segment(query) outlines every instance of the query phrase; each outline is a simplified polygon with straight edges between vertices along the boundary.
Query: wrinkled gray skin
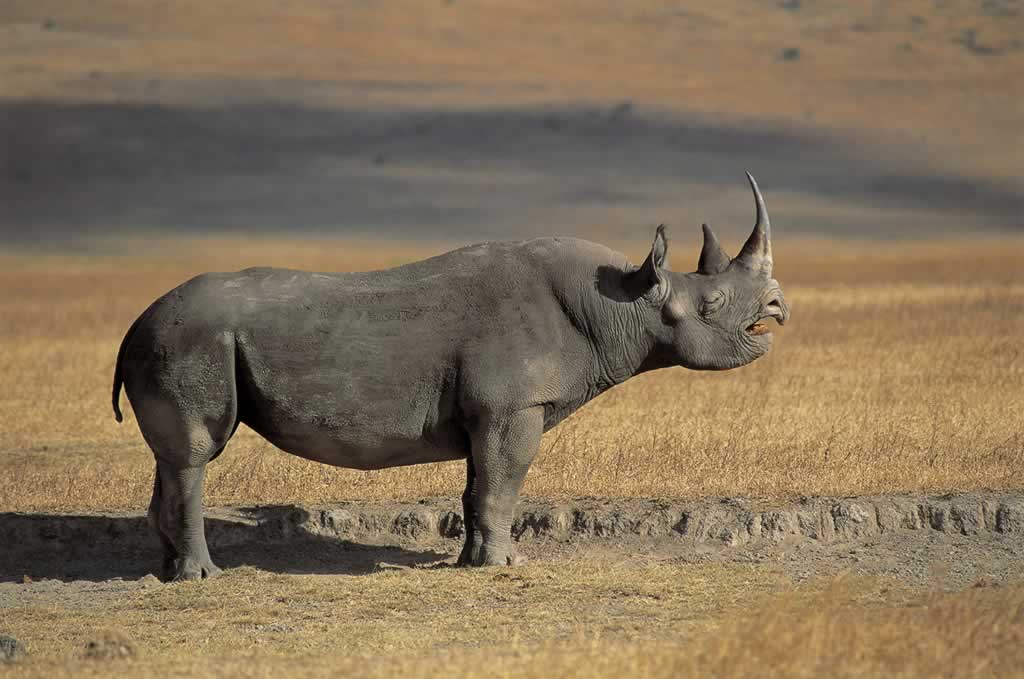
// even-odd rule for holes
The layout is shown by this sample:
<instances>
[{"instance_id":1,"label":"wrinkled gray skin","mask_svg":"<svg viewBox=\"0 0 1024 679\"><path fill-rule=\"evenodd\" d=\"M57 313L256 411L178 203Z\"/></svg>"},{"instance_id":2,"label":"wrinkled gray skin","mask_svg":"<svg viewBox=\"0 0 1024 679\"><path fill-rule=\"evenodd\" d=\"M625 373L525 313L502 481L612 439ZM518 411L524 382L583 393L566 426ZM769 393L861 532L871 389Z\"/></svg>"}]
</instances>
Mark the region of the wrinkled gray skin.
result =
<instances>
[{"instance_id":1,"label":"wrinkled gray skin","mask_svg":"<svg viewBox=\"0 0 1024 679\"><path fill-rule=\"evenodd\" d=\"M179 581L218 574L205 542L201 500L205 465L220 453L241 421L285 451L327 464L364 470L466 458L468 474L463 501L467 537L458 564L478 566L518 564L510 532L517 496L543 433L601 392L641 372L672 366L719 371L748 364L769 350L771 335L760 321L770 317L785 323L789 311L771 271L770 226L759 191L750 177L758 209L757 224L738 257L730 261L708 227L697 273L683 274L667 270L665 228L659 227L649 256L640 267L631 266L622 254L584 240L557 238L479 244L392 269L361 273L317 273L267 268L199 275L158 299L135 322L123 340L114 373L113 400L117 421L122 381L157 466L148 519L163 543L165 576Z\"/></svg>"}]
</instances>

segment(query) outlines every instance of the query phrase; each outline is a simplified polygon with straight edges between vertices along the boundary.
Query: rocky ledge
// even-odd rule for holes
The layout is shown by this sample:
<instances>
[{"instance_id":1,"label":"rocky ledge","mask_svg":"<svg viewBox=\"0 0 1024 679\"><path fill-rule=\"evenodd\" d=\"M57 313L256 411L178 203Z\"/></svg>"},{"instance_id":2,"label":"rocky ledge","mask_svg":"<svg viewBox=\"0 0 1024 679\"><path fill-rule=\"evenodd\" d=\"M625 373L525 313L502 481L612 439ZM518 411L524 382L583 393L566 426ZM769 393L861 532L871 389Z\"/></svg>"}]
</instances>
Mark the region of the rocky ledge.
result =
<instances>
[{"instance_id":1,"label":"rocky ledge","mask_svg":"<svg viewBox=\"0 0 1024 679\"><path fill-rule=\"evenodd\" d=\"M857 542L900 531L929 531L965 535L1024 532L1024 493L967 493L932 496L898 495L840 498L803 498L789 502L742 499L660 500L656 499L580 499L558 502L529 499L522 501L512 530L516 539L569 541L631 537L659 538L726 547L780 541ZM453 499L434 499L413 503L345 503L328 506L270 506L208 509L206 523L210 546L222 547L251 543L279 543L310 538L379 544L385 542L424 545L462 537L463 525L459 503ZM87 552L92 550L150 548L154 541L143 513L100 514L1 513L0 518L0 545L14 552L53 549Z\"/></svg>"}]
</instances>

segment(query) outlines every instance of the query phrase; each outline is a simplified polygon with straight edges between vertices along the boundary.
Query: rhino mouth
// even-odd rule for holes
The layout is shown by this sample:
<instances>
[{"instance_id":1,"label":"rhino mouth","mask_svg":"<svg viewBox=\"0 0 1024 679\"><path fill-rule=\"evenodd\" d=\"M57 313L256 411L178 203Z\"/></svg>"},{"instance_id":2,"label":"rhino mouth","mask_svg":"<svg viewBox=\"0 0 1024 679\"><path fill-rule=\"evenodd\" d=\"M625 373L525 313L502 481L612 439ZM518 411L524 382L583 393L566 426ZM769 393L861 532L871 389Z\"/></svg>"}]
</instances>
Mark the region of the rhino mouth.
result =
<instances>
[{"instance_id":1,"label":"rhino mouth","mask_svg":"<svg viewBox=\"0 0 1024 679\"><path fill-rule=\"evenodd\" d=\"M746 328L747 334L755 336L770 334L770 330L765 322L757 321Z\"/></svg>"},{"instance_id":2,"label":"rhino mouth","mask_svg":"<svg viewBox=\"0 0 1024 679\"><path fill-rule=\"evenodd\" d=\"M769 319L773 319L780 325L784 325L789 316L788 306L782 301L781 296L776 296L766 305L761 316L746 328L746 333L753 336L758 336L771 334L768 325L764 322Z\"/></svg>"}]
</instances>

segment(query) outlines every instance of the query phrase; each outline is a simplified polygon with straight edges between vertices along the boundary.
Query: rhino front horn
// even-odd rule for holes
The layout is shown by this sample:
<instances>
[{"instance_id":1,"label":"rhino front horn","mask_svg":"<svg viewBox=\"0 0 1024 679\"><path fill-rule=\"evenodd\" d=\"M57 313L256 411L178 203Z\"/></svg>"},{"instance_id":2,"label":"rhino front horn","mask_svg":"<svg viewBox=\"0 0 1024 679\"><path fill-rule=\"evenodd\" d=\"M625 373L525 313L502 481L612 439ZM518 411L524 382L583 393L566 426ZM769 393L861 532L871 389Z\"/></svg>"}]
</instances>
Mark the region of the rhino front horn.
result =
<instances>
[{"instance_id":1,"label":"rhino front horn","mask_svg":"<svg viewBox=\"0 0 1024 679\"><path fill-rule=\"evenodd\" d=\"M748 172L747 177L753 192L756 206L756 222L752 232L745 243L735 261L738 265L753 271L762 273L770 277L772 272L772 261L770 222L763 197L753 176Z\"/></svg>"}]
</instances>

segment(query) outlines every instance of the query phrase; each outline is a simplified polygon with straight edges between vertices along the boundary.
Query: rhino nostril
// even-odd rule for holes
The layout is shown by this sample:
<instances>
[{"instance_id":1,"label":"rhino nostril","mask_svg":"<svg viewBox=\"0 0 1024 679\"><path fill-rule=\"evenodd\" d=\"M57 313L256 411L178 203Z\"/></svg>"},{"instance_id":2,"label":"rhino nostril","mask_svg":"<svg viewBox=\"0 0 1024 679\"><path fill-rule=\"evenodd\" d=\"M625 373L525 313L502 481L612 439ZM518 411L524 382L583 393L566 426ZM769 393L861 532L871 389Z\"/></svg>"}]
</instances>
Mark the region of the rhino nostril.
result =
<instances>
[{"instance_id":1,"label":"rhino nostril","mask_svg":"<svg viewBox=\"0 0 1024 679\"><path fill-rule=\"evenodd\" d=\"M766 304L764 313L768 317L773 317L780 325L784 324L788 316L785 305L780 298L776 297Z\"/></svg>"}]
</instances>

